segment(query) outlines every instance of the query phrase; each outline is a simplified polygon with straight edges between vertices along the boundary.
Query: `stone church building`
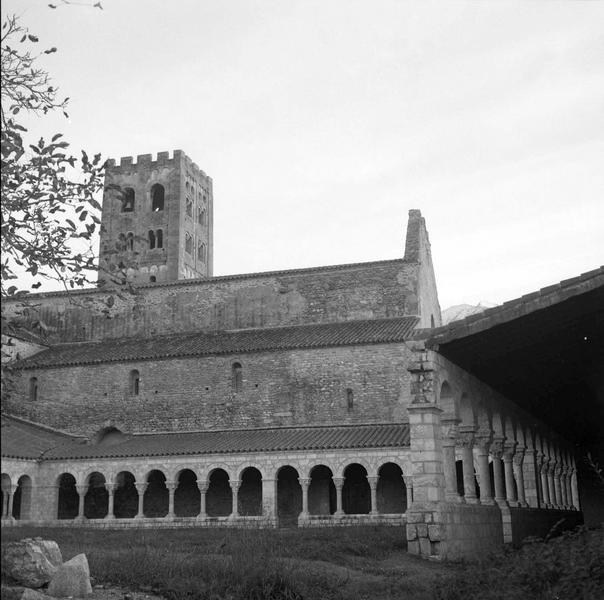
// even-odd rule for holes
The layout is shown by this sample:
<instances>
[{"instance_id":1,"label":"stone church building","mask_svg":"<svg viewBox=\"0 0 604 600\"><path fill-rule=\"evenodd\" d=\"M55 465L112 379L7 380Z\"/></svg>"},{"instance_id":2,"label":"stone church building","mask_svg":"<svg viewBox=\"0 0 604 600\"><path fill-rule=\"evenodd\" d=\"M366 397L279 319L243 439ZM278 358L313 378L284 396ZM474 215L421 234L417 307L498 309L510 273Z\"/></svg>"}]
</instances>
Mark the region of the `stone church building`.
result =
<instances>
[{"instance_id":1,"label":"stone church building","mask_svg":"<svg viewBox=\"0 0 604 600\"><path fill-rule=\"evenodd\" d=\"M102 281L96 289L36 294L4 306L17 327L5 335L15 351L8 367L13 388L2 404L2 526L34 524L76 527L323 527L381 523L400 527L411 552L424 556L454 558L476 554L546 531L563 517L566 527L583 521L578 447L597 438L600 431L568 416L569 382L576 411L602 410L600 353L603 337L604 269L599 269L443 327L426 224L418 210L410 210L402 259L213 277L213 181L179 150L108 163L100 247L102 273L123 274L124 286ZM30 332L42 323L44 338Z\"/></svg>"}]
</instances>

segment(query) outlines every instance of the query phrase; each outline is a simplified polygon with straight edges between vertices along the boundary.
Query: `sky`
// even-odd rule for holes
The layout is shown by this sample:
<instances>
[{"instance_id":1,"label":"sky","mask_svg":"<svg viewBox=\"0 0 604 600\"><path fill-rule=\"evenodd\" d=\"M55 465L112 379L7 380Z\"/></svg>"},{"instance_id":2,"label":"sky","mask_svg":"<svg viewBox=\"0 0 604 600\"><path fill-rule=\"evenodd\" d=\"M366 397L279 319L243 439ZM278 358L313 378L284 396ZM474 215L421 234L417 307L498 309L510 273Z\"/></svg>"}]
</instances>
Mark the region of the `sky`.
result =
<instances>
[{"instance_id":1,"label":"sky","mask_svg":"<svg viewBox=\"0 0 604 600\"><path fill-rule=\"evenodd\" d=\"M61 131L73 147L113 158L181 149L214 180L214 275L219 275L402 258L408 210L421 209L429 230L441 308L463 303L500 303L604 265L604 1L552 1L228 0L102 0L102 11L82 3L50 9L44 0L2 0L3 15L16 13L44 47L56 46L59 52L44 57L44 64L65 96L70 96L69 121L57 114L29 123L30 130L46 135Z\"/></svg>"}]
</instances>

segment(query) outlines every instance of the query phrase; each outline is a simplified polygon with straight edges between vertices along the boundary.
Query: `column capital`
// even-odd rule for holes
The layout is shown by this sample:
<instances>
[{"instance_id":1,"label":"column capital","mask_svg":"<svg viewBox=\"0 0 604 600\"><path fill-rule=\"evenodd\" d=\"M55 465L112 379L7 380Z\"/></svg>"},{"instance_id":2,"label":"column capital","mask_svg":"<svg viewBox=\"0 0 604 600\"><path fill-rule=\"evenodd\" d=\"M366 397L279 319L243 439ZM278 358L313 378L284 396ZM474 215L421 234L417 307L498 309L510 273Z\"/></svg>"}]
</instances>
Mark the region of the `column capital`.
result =
<instances>
[{"instance_id":1,"label":"column capital","mask_svg":"<svg viewBox=\"0 0 604 600\"><path fill-rule=\"evenodd\" d=\"M475 444L483 453L488 454L492 441L493 437L493 433L491 430L481 429L476 432L475 437Z\"/></svg>"},{"instance_id":2,"label":"column capital","mask_svg":"<svg viewBox=\"0 0 604 600\"><path fill-rule=\"evenodd\" d=\"M503 455L504 451L504 443L506 438L503 436L494 435L491 446L491 454L493 458L497 459L501 459Z\"/></svg>"},{"instance_id":3,"label":"column capital","mask_svg":"<svg viewBox=\"0 0 604 600\"><path fill-rule=\"evenodd\" d=\"M517 443L515 440L505 439L503 446L503 456L504 460L511 461L513 457Z\"/></svg>"},{"instance_id":4,"label":"column capital","mask_svg":"<svg viewBox=\"0 0 604 600\"><path fill-rule=\"evenodd\" d=\"M241 480L231 480L230 483L231 488L233 491L237 491L240 489L242 482Z\"/></svg>"},{"instance_id":5,"label":"column capital","mask_svg":"<svg viewBox=\"0 0 604 600\"><path fill-rule=\"evenodd\" d=\"M169 492L174 492L178 486L178 482L170 481L166 481L165 484Z\"/></svg>"},{"instance_id":6,"label":"column capital","mask_svg":"<svg viewBox=\"0 0 604 600\"><path fill-rule=\"evenodd\" d=\"M371 477L367 477L368 482L371 487L376 486L378 486L377 485L379 478L378 476L373 476Z\"/></svg>"},{"instance_id":7,"label":"column capital","mask_svg":"<svg viewBox=\"0 0 604 600\"><path fill-rule=\"evenodd\" d=\"M105 487L110 494L113 493L118 486L114 483L107 483L106 481L105 486Z\"/></svg>"},{"instance_id":8,"label":"column capital","mask_svg":"<svg viewBox=\"0 0 604 600\"><path fill-rule=\"evenodd\" d=\"M334 477L336 478L332 478L333 483L336 488L340 488L343 487L345 479L341 477Z\"/></svg>"},{"instance_id":9,"label":"column capital","mask_svg":"<svg viewBox=\"0 0 604 600\"><path fill-rule=\"evenodd\" d=\"M463 425L458 427L457 444L459 447L466 448L472 448L474 444L475 436L475 429L473 426Z\"/></svg>"},{"instance_id":10,"label":"column capital","mask_svg":"<svg viewBox=\"0 0 604 600\"><path fill-rule=\"evenodd\" d=\"M76 487L78 494L85 494L87 491L89 486L87 485L89 484L77 484Z\"/></svg>"},{"instance_id":11,"label":"column capital","mask_svg":"<svg viewBox=\"0 0 604 600\"><path fill-rule=\"evenodd\" d=\"M517 466L521 466L523 462L527 449L523 446L517 446L516 449L515 453L513 457L513 461Z\"/></svg>"},{"instance_id":12,"label":"column capital","mask_svg":"<svg viewBox=\"0 0 604 600\"><path fill-rule=\"evenodd\" d=\"M311 482L311 478L300 477L298 480L301 486L305 487L309 486Z\"/></svg>"},{"instance_id":13,"label":"column capital","mask_svg":"<svg viewBox=\"0 0 604 600\"><path fill-rule=\"evenodd\" d=\"M458 434L458 427L459 419L449 418L451 419L443 420L441 418L442 432L442 438L443 446L455 446L457 440Z\"/></svg>"},{"instance_id":14,"label":"column capital","mask_svg":"<svg viewBox=\"0 0 604 600\"><path fill-rule=\"evenodd\" d=\"M199 480L195 483L197 483L198 491L199 489L200 493L205 494L207 491L209 487L209 483L206 481L199 481Z\"/></svg>"},{"instance_id":15,"label":"column capital","mask_svg":"<svg viewBox=\"0 0 604 600\"><path fill-rule=\"evenodd\" d=\"M148 484L147 482L135 482L135 486L137 490L139 493L143 493L146 491Z\"/></svg>"}]
</instances>

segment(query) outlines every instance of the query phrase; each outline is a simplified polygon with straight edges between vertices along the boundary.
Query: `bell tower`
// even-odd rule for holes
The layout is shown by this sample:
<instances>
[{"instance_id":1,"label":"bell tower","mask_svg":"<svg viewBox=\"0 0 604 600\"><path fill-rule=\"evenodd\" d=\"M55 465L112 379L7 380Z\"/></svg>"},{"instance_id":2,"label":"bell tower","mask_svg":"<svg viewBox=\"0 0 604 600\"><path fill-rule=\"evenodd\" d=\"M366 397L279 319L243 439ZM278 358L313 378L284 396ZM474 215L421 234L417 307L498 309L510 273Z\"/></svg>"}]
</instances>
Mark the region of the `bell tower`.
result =
<instances>
[{"instance_id":1,"label":"bell tower","mask_svg":"<svg viewBox=\"0 0 604 600\"><path fill-rule=\"evenodd\" d=\"M169 282L185 279L211 277L213 272L213 201L212 180L180 150L175 150L171 158L168 152L159 152L155 161L150 154L138 155L135 163L132 157L122 157L117 165L115 160L107 161L101 223L99 284L113 281L139 283Z\"/></svg>"}]
</instances>

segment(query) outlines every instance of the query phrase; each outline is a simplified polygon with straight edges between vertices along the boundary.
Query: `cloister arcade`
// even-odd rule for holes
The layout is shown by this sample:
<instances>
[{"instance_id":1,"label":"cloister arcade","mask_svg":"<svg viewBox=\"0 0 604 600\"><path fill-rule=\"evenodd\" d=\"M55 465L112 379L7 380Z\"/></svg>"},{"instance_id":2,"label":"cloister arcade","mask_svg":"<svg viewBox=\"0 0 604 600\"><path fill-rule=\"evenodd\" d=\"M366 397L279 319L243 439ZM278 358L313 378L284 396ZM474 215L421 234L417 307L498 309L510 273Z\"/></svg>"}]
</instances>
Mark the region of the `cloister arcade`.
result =
<instances>
[{"instance_id":1,"label":"cloister arcade","mask_svg":"<svg viewBox=\"0 0 604 600\"><path fill-rule=\"evenodd\" d=\"M305 526L327 522L390 521L401 524L411 498L412 488L406 484L402 465L390 461L371 466L370 462L363 459L336 467L332 464L315 464L306 469L295 463L281 465L273 471L260 464L234 468L228 465L210 466L202 471L193 465L176 467L171 469L157 467L145 471L129 466L117 471L105 471L98 466L82 474L66 471L59 473L50 485L42 485L53 506L53 515L44 520L90 524L111 522L138 525L142 522L183 521L194 524L273 524L286 527ZM2 473L2 518L22 522L30 519L32 479L26 475L19 477L17 486L13 488L10 474Z\"/></svg>"},{"instance_id":2,"label":"cloister arcade","mask_svg":"<svg viewBox=\"0 0 604 600\"><path fill-rule=\"evenodd\" d=\"M580 510L575 462L570 446L534 419L502 399L482 395L477 399L466 391L456 392L445 379L440 385L438 404L443 412L441 416L445 497L448 502L476 503L565 510Z\"/></svg>"}]
</instances>

